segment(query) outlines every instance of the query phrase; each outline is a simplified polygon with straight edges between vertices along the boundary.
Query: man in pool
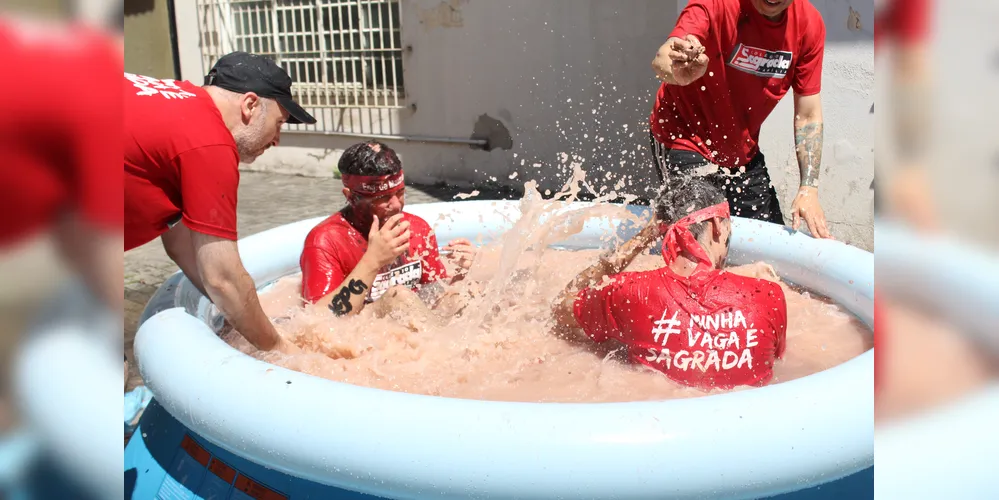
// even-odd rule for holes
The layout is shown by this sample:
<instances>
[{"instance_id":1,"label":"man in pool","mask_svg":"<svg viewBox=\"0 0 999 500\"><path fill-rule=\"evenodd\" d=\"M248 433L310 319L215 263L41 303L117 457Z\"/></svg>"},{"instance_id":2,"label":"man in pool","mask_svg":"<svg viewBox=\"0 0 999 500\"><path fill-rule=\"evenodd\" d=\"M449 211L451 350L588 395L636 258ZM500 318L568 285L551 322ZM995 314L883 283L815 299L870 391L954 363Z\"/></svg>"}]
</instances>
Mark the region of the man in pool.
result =
<instances>
[{"instance_id":1,"label":"man in pool","mask_svg":"<svg viewBox=\"0 0 999 500\"><path fill-rule=\"evenodd\" d=\"M794 91L794 137L801 184L791 206L792 228L798 230L803 219L814 237L831 238L819 199L819 174L823 145L823 118L820 91L826 29L820 13L806 0L690 0L664 44L660 47L651 65L662 82L650 118L651 147L661 181L674 174L706 176L723 189L735 215L784 224L782 210L758 144L761 126L789 89Z\"/></svg>"},{"instance_id":2,"label":"man in pool","mask_svg":"<svg viewBox=\"0 0 999 500\"><path fill-rule=\"evenodd\" d=\"M338 316L356 314L368 303L376 301L392 287L402 287L419 291L424 302L432 302L440 287L434 284L449 277L441 261L436 238L428 223L420 217L403 212L405 201L405 183L401 161L393 150L384 144L372 141L355 144L345 150L338 163L343 183L343 194L349 204L319 224L308 234L300 261L302 272L302 298L311 303L323 302ZM476 252L475 248L467 239L455 239L447 245L448 258L455 260L458 272L451 282L460 280L471 265Z\"/></svg>"},{"instance_id":3,"label":"man in pool","mask_svg":"<svg viewBox=\"0 0 999 500\"><path fill-rule=\"evenodd\" d=\"M587 338L599 343L614 339L626 345L630 359L661 372L675 382L705 390L765 385L773 378L773 363L784 355L787 322L785 297L780 286L770 281L736 275L722 270L728 254L731 226L728 202L719 189L703 179L693 178L685 182L673 180L654 202L655 215L649 225L609 256L582 272L566 288L553 305L556 330L563 335ZM622 272L625 267L660 236L664 237L662 254L667 266L644 272Z\"/></svg>"}]
</instances>

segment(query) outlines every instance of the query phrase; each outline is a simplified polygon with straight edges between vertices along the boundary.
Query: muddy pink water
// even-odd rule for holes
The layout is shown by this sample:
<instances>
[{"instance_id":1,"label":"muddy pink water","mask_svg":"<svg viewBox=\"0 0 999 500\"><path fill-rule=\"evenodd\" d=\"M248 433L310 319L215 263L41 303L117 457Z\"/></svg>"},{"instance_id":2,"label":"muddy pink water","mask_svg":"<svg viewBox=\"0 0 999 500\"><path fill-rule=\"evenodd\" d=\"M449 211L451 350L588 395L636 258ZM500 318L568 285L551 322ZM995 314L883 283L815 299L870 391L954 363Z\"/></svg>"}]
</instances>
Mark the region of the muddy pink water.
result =
<instances>
[{"instance_id":1,"label":"muddy pink water","mask_svg":"<svg viewBox=\"0 0 999 500\"><path fill-rule=\"evenodd\" d=\"M675 384L660 373L628 363L620 344L565 341L550 334L550 303L573 277L596 260L597 250L565 251L546 249L547 245L579 231L587 218L600 216L633 217L618 207L604 205L568 216L541 218L551 209L524 202L520 221L496 243L483 248L466 280L451 286L448 302L433 312L420 307L405 308L378 319L370 306L355 317L335 318L324 305L302 307L299 297L300 276L286 277L261 296L266 313L276 320L279 330L311 353L291 357L270 353L257 353L238 335L227 336L227 341L247 353L282 366L332 380L397 391L471 399L538 402L606 402L696 397L707 393ZM871 331L841 307L783 285L788 300L788 344L785 359L775 364L775 383L788 381L835 366L871 348ZM641 255L627 270L642 270L662 267L661 256ZM742 274L772 277L763 263L731 269Z\"/></svg>"}]
</instances>

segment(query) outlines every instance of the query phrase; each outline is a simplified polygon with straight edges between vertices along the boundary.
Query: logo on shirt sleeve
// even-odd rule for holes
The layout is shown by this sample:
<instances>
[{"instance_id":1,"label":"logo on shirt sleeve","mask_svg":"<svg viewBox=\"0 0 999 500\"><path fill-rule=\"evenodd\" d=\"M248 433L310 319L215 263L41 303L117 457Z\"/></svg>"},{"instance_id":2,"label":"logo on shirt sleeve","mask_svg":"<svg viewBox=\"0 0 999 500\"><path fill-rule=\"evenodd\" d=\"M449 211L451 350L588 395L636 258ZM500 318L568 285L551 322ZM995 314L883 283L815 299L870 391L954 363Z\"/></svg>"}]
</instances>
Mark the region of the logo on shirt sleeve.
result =
<instances>
[{"instance_id":1,"label":"logo on shirt sleeve","mask_svg":"<svg viewBox=\"0 0 999 500\"><path fill-rule=\"evenodd\" d=\"M773 78L784 78L788 72L793 58L793 53L789 51L770 51L750 46L740 43L733 51L727 63L728 65L745 72L759 76Z\"/></svg>"}]
</instances>

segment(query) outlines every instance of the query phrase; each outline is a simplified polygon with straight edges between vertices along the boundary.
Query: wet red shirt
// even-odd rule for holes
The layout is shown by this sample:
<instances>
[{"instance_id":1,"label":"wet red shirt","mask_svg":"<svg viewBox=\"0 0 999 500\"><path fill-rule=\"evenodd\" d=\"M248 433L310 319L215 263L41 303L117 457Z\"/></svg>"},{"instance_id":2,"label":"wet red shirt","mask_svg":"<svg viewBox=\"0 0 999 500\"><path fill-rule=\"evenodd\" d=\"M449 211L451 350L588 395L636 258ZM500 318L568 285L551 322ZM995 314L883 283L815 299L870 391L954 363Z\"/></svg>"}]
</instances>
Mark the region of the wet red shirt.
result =
<instances>
[{"instance_id":1,"label":"wet red shirt","mask_svg":"<svg viewBox=\"0 0 999 500\"><path fill-rule=\"evenodd\" d=\"M74 212L95 227L113 233L122 231L122 179L114 171L120 148L113 133L121 123L120 97L115 86L123 61L119 44L104 34L79 26L0 18L0 65L6 72L0 81L0 211L5 216L0 223L0 246L13 244L49 228L63 212Z\"/></svg>"},{"instance_id":2,"label":"wet red shirt","mask_svg":"<svg viewBox=\"0 0 999 500\"><path fill-rule=\"evenodd\" d=\"M355 268L367 249L367 239L344 218L341 212L337 212L313 228L307 236L300 262L302 273L302 295L305 300L314 303L333 291ZM402 285L413 287L446 278L447 274L439 255L436 237L428 223L418 216L405 213L403 219L410 223L410 237L409 250L393 263L378 272L369 295L369 300L375 300L391 286Z\"/></svg>"},{"instance_id":3,"label":"wet red shirt","mask_svg":"<svg viewBox=\"0 0 999 500\"><path fill-rule=\"evenodd\" d=\"M876 46L880 44L885 36L900 44L920 43L927 37L930 28L931 10L934 6L933 0L885 0L875 2L876 7L874 27L874 37Z\"/></svg>"},{"instance_id":4,"label":"wet red shirt","mask_svg":"<svg viewBox=\"0 0 999 500\"><path fill-rule=\"evenodd\" d=\"M237 239L236 211L239 176L239 158L235 142L218 109L206 91L190 82L158 79L125 73L123 81L124 123L124 178L125 250L139 246L158 237L181 220L191 230L231 240Z\"/></svg>"},{"instance_id":5,"label":"wet red shirt","mask_svg":"<svg viewBox=\"0 0 999 500\"><path fill-rule=\"evenodd\" d=\"M690 0L669 36L683 38L689 34L697 37L705 48L709 62L705 76L686 86L661 84L650 120L650 128L657 140L667 147L697 152L717 164L726 167L745 165L759 151L758 142L761 125L790 88L801 97L820 93L825 34L825 25L818 11L806 0L797 0L790 5L782 21L774 22L761 15L748 0Z\"/></svg>"},{"instance_id":6,"label":"wet red shirt","mask_svg":"<svg viewBox=\"0 0 999 500\"><path fill-rule=\"evenodd\" d=\"M785 297L779 285L772 282L712 270L696 273L689 278L680 277L666 267L652 271L619 274L607 286L582 289L574 304L574 315L583 330L597 343L616 338L627 346L630 359L662 372L676 382L703 389L726 389L741 385L763 386L772 379L773 362L783 356L787 322Z\"/></svg>"}]
</instances>

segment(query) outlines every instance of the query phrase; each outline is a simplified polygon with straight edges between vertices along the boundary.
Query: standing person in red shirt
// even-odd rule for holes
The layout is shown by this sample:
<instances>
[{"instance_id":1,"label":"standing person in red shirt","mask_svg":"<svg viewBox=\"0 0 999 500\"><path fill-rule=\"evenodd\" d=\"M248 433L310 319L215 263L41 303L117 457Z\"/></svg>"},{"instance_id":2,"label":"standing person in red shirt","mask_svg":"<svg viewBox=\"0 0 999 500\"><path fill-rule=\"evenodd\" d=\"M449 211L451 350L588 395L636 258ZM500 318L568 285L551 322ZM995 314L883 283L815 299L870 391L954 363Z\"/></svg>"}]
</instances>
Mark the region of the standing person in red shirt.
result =
<instances>
[{"instance_id":1,"label":"standing person in red shirt","mask_svg":"<svg viewBox=\"0 0 999 500\"><path fill-rule=\"evenodd\" d=\"M794 93L794 136L801 184L792 204L792 228L797 230L803 218L813 236L831 239L817 193L823 143L823 120L820 93L826 27L819 13L807 0L690 0L664 45L659 50L652 65L662 82L650 119L651 144L661 182L674 173L705 175L724 191L735 215L784 225L782 211L758 144L762 124L790 88Z\"/></svg>"},{"instance_id":2,"label":"standing person in red shirt","mask_svg":"<svg viewBox=\"0 0 999 500\"><path fill-rule=\"evenodd\" d=\"M258 349L294 352L298 349L279 334L261 309L253 281L242 265L237 248L236 208L240 161L250 163L271 146L278 145L282 123L315 123L315 119L291 99L291 79L286 72L266 57L236 51L217 60L201 87L185 81L164 80L126 73L123 80L124 108L124 204L125 252L160 237L168 255L180 268L191 282L217 306L230 324Z\"/></svg>"},{"instance_id":3,"label":"standing person in red shirt","mask_svg":"<svg viewBox=\"0 0 999 500\"><path fill-rule=\"evenodd\" d=\"M693 178L686 182L673 180L654 203L655 216L650 224L608 258L604 258L577 276L555 301L553 313L558 329L565 333L581 335L599 343L614 339L627 346L630 359L663 373L671 380L704 390L726 389L741 385L765 386L772 378L774 361L784 356L787 319L785 297L780 286L774 282L722 272L728 253L731 226L728 203L721 191L705 180ZM663 256L667 266L652 271L640 272L622 272L635 257L660 236L664 236Z\"/></svg>"},{"instance_id":4,"label":"standing person in red shirt","mask_svg":"<svg viewBox=\"0 0 999 500\"><path fill-rule=\"evenodd\" d=\"M436 237L427 222L420 217L403 212L405 201L405 183L401 162L393 150L380 142L361 142L345 150L338 163L344 187L342 192L349 204L319 224L308 234L300 260L302 272L302 296L308 303L323 302L338 316L360 312L366 303L378 300L390 287L401 286L413 289L421 288L421 296L429 302L434 287L421 287L449 277L440 259ZM460 274L452 280L458 281L471 265L476 250L467 239L455 239L446 247L457 262Z\"/></svg>"}]
</instances>

